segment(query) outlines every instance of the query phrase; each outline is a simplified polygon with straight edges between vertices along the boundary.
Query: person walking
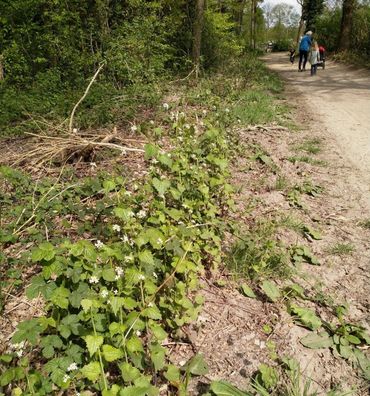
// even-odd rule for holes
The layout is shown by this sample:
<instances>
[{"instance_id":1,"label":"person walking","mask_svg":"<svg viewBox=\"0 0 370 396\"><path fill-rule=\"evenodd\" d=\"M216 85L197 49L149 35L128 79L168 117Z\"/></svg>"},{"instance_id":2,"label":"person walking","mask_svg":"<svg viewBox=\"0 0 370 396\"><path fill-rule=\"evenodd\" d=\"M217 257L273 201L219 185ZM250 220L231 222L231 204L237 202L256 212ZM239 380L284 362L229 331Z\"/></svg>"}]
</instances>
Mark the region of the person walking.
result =
<instances>
[{"instance_id":1,"label":"person walking","mask_svg":"<svg viewBox=\"0 0 370 396\"><path fill-rule=\"evenodd\" d=\"M305 35L302 38L300 42L299 49L299 64L298 71L304 71L307 61L308 57L308 53L310 49L312 41L312 31L307 31ZM302 64L303 61L303 66Z\"/></svg>"},{"instance_id":2,"label":"person walking","mask_svg":"<svg viewBox=\"0 0 370 396\"><path fill-rule=\"evenodd\" d=\"M320 55L318 43L315 40L312 44L312 46L309 55L309 61L311 65L311 76L316 75L317 69L318 64L320 60Z\"/></svg>"}]
</instances>

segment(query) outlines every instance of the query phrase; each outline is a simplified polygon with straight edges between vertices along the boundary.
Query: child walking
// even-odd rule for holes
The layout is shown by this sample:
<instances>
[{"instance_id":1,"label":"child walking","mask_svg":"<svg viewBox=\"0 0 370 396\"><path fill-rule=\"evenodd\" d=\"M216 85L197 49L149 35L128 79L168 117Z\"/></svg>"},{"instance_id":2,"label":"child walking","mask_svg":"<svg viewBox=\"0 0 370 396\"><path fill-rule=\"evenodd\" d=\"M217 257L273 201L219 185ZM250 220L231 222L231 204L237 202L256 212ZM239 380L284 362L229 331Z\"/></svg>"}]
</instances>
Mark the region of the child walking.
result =
<instances>
[{"instance_id":1,"label":"child walking","mask_svg":"<svg viewBox=\"0 0 370 396\"><path fill-rule=\"evenodd\" d=\"M318 64L320 60L320 56L318 44L316 41L314 41L309 55L309 61L311 65L311 76L316 75L317 69Z\"/></svg>"}]
</instances>

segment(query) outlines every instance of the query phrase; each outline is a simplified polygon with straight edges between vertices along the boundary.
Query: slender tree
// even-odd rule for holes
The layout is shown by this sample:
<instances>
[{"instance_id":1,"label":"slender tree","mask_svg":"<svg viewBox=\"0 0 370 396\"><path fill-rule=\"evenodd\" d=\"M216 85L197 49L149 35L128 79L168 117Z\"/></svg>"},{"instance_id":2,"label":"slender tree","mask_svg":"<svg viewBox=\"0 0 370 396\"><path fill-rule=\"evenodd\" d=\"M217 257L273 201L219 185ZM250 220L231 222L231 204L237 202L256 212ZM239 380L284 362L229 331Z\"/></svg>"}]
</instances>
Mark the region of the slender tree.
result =
<instances>
[{"instance_id":1,"label":"slender tree","mask_svg":"<svg viewBox=\"0 0 370 396\"><path fill-rule=\"evenodd\" d=\"M343 0L341 25L339 41L339 49L344 51L345 50L349 50L351 45L351 36L353 21L354 12L356 5L356 0Z\"/></svg>"},{"instance_id":2,"label":"slender tree","mask_svg":"<svg viewBox=\"0 0 370 396\"><path fill-rule=\"evenodd\" d=\"M200 67L201 45L202 34L204 21L204 14L205 0L196 0L196 11L193 32L193 48L192 52L193 58L193 62L195 70L195 76L197 80L199 73Z\"/></svg>"}]
</instances>

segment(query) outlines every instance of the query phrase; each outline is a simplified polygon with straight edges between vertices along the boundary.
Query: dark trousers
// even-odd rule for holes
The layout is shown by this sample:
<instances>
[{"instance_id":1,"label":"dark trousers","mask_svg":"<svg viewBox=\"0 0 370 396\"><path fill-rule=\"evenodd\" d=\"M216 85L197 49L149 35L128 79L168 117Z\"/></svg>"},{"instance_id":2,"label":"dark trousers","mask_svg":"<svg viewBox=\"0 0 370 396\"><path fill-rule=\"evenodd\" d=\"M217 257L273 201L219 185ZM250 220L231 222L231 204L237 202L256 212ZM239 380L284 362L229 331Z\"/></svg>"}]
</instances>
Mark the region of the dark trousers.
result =
<instances>
[{"instance_id":1,"label":"dark trousers","mask_svg":"<svg viewBox=\"0 0 370 396\"><path fill-rule=\"evenodd\" d=\"M311 75L315 75L317 71L317 66L319 65L315 64L313 65L311 65Z\"/></svg>"},{"instance_id":2,"label":"dark trousers","mask_svg":"<svg viewBox=\"0 0 370 396\"><path fill-rule=\"evenodd\" d=\"M300 50L299 53L299 70L302 70L302 60L303 62L303 68L304 70L307 62L308 52L309 51Z\"/></svg>"}]
</instances>

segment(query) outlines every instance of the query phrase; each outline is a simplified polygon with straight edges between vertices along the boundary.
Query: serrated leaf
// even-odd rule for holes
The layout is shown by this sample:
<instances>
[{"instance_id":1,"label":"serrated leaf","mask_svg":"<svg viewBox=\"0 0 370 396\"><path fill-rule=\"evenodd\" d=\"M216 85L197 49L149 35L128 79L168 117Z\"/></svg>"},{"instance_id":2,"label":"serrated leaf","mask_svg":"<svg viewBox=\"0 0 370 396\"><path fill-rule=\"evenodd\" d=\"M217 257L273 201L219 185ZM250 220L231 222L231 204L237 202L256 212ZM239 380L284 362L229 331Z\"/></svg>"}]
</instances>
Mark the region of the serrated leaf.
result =
<instances>
[{"instance_id":1,"label":"serrated leaf","mask_svg":"<svg viewBox=\"0 0 370 396\"><path fill-rule=\"evenodd\" d=\"M114 214L125 222L127 222L132 219L132 215L133 213L130 209L118 207L117 206L114 210Z\"/></svg>"},{"instance_id":2,"label":"serrated leaf","mask_svg":"<svg viewBox=\"0 0 370 396\"><path fill-rule=\"evenodd\" d=\"M165 238L164 237L163 233L159 230L154 228L149 228L145 233L147 238L149 242L152 246L153 248L157 249L161 248Z\"/></svg>"},{"instance_id":3,"label":"serrated leaf","mask_svg":"<svg viewBox=\"0 0 370 396\"><path fill-rule=\"evenodd\" d=\"M87 348L90 354L90 356L93 356L103 343L104 339L104 337L99 335L87 335L85 338L85 343L86 341Z\"/></svg>"},{"instance_id":4,"label":"serrated leaf","mask_svg":"<svg viewBox=\"0 0 370 396\"><path fill-rule=\"evenodd\" d=\"M107 390L103 390L102 392L102 396L117 396L121 388L118 385L114 384L115 385L112 385L111 389Z\"/></svg>"},{"instance_id":5,"label":"serrated leaf","mask_svg":"<svg viewBox=\"0 0 370 396\"><path fill-rule=\"evenodd\" d=\"M164 377L169 381L173 383L178 383L180 380L180 372L179 368L171 364L169 366L168 364L167 370L164 374Z\"/></svg>"},{"instance_id":6,"label":"serrated leaf","mask_svg":"<svg viewBox=\"0 0 370 396\"><path fill-rule=\"evenodd\" d=\"M301 344L306 347L312 349L317 349L330 347L333 345L333 341L331 337L329 337L328 333L324 332L320 332L322 333L316 334L317 333L310 334L304 337L300 340Z\"/></svg>"},{"instance_id":7,"label":"serrated leaf","mask_svg":"<svg viewBox=\"0 0 370 396\"><path fill-rule=\"evenodd\" d=\"M241 391L234 386L224 381L214 381L211 383L210 390L217 396L251 396L251 394L244 392Z\"/></svg>"},{"instance_id":8,"label":"serrated leaf","mask_svg":"<svg viewBox=\"0 0 370 396\"><path fill-rule=\"evenodd\" d=\"M92 362L82 367L81 372L83 376L93 382L96 382L98 379L101 373L100 368L100 364L97 362Z\"/></svg>"},{"instance_id":9,"label":"serrated leaf","mask_svg":"<svg viewBox=\"0 0 370 396\"><path fill-rule=\"evenodd\" d=\"M50 297L50 301L55 305L63 309L67 309L69 304L69 300L68 298L70 294L70 291L66 288L64 286L60 286L53 291Z\"/></svg>"},{"instance_id":10,"label":"serrated leaf","mask_svg":"<svg viewBox=\"0 0 370 396\"><path fill-rule=\"evenodd\" d=\"M114 180L104 180L103 183L103 187L106 193L107 193L115 189L116 188L116 184Z\"/></svg>"},{"instance_id":11,"label":"serrated leaf","mask_svg":"<svg viewBox=\"0 0 370 396\"><path fill-rule=\"evenodd\" d=\"M208 367L204 359L204 355L199 353L191 358L186 364L186 365L181 368L183 371L187 371L193 375L204 375L208 373Z\"/></svg>"},{"instance_id":12,"label":"serrated leaf","mask_svg":"<svg viewBox=\"0 0 370 396\"><path fill-rule=\"evenodd\" d=\"M19 323L17 327L17 331L15 333L12 338L12 344L23 342L21 341L29 341L31 345L36 345L38 337L42 330L41 326L37 319L34 318L29 320Z\"/></svg>"},{"instance_id":13,"label":"serrated leaf","mask_svg":"<svg viewBox=\"0 0 370 396\"><path fill-rule=\"evenodd\" d=\"M166 339L168 336L167 332L159 325L155 324L151 325L150 324L150 329L152 332L154 336L158 341L162 341Z\"/></svg>"},{"instance_id":14,"label":"serrated leaf","mask_svg":"<svg viewBox=\"0 0 370 396\"><path fill-rule=\"evenodd\" d=\"M43 294L43 290L46 284L42 276L34 276L31 281L31 284L27 287L26 291L26 295L28 299L33 299L39 296L39 294Z\"/></svg>"},{"instance_id":15,"label":"serrated leaf","mask_svg":"<svg viewBox=\"0 0 370 396\"><path fill-rule=\"evenodd\" d=\"M149 348L150 350L150 356L154 366L155 370L158 371L162 369L164 367L165 363L165 348L160 345L157 343L153 344L151 344Z\"/></svg>"},{"instance_id":16,"label":"serrated leaf","mask_svg":"<svg viewBox=\"0 0 370 396\"><path fill-rule=\"evenodd\" d=\"M152 253L148 250L143 250L145 251L141 251L138 255L138 257L141 263L145 264L154 265L154 259Z\"/></svg>"},{"instance_id":17,"label":"serrated leaf","mask_svg":"<svg viewBox=\"0 0 370 396\"><path fill-rule=\"evenodd\" d=\"M131 352L142 352L143 350L143 346L141 341L138 337L134 336L133 336L127 341L126 346L128 351Z\"/></svg>"},{"instance_id":18,"label":"serrated leaf","mask_svg":"<svg viewBox=\"0 0 370 396\"><path fill-rule=\"evenodd\" d=\"M155 145L151 144L146 144L144 147L145 153L144 157L146 160L150 159L154 157L158 154L158 149Z\"/></svg>"},{"instance_id":19,"label":"serrated leaf","mask_svg":"<svg viewBox=\"0 0 370 396\"><path fill-rule=\"evenodd\" d=\"M108 362L112 362L122 358L123 356L123 351L114 347L110 345L103 345L102 350L103 355L106 361Z\"/></svg>"},{"instance_id":20,"label":"serrated leaf","mask_svg":"<svg viewBox=\"0 0 370 396\"><path fill-rule=\"evenodd\" d=\"M160 180L157 178L153 178L152 184L157 191L160 196L163 196L168 189L171 186L171 182L168 180Z\"/></svg>"},{"instance_id":21,"label":"serrated leaf","mask_svg":"<svg viewBox=\"0 0 370 396\"><path fill-rule=\"evenodd\" d=\"M46 242L42 243L32 252L31 259L34 262L38 262L42 260L49 261L53 259L55 255L55 250L54 246L50 243L49 242Z\"/></svg>"},{"instance_id":22,"label":"serrated leaf","mask_svg":"<svg viewBox=\"0 0 370 396\"><path fill-rule=\"evenodd\" d=\"M120 368L123 380L128 383L129 382L133 382L133 381L141 376L141 372L135 367L133 366L129 363L125 362L126 363L122 363L119 367Z\"/></svg>"},{"instance_id":23,"label":"serrated leaf","mask_svg":"<svg viewBox=\"0 0 370 396\"><path fill-rule=\"evenodd\" d=\"M159 320L162 318L161 314L159 310L156 306L152 306L145 308L142 312L142 316L155 320Z\"/></svg>"},{"instance_id":24,"label":"serrated leaf","mask_svg":"<svg viewBox=\"0 0 370 396\"><path fill-rule=\"evenodd\" d=\"M102 272L102 277L105 281L110 282L116 281L115 280L116 274L114 269L112 268L104 268Z\"/></svg>"},{"instance_id":25,"label":"serrated leaf","mask_svg":"<svg viewBox=\"0 0 370 396\"><path fill-rule=\"evenodd\" d=\"M264 281L261 286L262 289L269 299L273 302L274 302L278 301L281 296L280 290L271 282L269 281Z\"/></svg>"},{"instance_id":26,"label":"serrated leaf","mask_svg":"<svg viewBox=\"0 0 370 396\"><path fill-rule=\"evenodd\" d=\"M245 296L251 298L256 298L256 295L252 289L246 284L242 284L240 287L241 293Z\"/></svg>"}]
</instances>

